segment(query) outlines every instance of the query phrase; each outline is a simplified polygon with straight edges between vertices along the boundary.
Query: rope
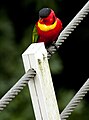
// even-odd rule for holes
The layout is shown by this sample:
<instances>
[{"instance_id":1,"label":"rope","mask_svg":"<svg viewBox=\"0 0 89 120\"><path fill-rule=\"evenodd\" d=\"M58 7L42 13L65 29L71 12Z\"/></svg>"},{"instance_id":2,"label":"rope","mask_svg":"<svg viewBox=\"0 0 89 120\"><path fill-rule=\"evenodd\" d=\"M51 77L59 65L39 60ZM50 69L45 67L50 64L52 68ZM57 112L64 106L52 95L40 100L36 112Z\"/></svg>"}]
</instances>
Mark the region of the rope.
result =
<instances>
[{"instance_id":1,"label":"rope","mask_svg":"<svg viewBox=\"0 0 89 120\"><path fill-rule=\"evenodd\" d=\"M72 99L69 103L65 108L61 114L61 120L66 120L69 116L70 114L71 116L71 113L76 107L78 105L85 95L89 90L89 78L77 93Z\"/></svg>"},{"instance_id":2,"label":"rope","mask_svg":"<svg viewBox=\"0 0 89 120\"><path fill-rule=\"evenodd\" d=\"M57 49L61 46L65 39L67 39L67 38L74 30L79 24L80 22L81 24L81 20L82 21L85 16L86 18L87 13L88 15L89 9L89 0L85 5L78 13L72 20L65 28L60 34L55 44L56 45L52 45L47 49L48 51L48 60L50 58L52 54L54 54Z\"/></svg>"},{"instance_id":3,"label":"rope","mask_svg":"<svg viewBox=\"0 0 89 120\"><path fill-rule=\"evenodd\" d=\"M17 96L20 91L21 93L21 89L22 90L25 85L26 87L26 85L32 77L33 79L36 73L32 68L31 70L30 70L20 78L20 80L8 91L0 100L0 111L1 111L11 102L14 97L15 99L16 94Z\"/></svg>"}]
</instances>

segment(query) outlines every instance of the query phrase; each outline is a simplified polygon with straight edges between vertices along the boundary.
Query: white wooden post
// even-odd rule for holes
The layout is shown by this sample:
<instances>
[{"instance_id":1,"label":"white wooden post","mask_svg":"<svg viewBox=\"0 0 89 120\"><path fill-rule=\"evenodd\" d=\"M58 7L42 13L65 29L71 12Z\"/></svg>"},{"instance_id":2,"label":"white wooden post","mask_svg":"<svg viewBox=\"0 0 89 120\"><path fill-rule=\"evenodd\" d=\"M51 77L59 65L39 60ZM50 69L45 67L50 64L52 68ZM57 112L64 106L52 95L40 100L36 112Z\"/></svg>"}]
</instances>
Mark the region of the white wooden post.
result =
<instances>
[{"instance_id":1,"label":"white wooden post","mask_svg":"<svg viewBox=\"0 0 89 120\"><path fill-rule=\"evenodd\" d=\"M28 84L30 91L32 101L35 114L36 120L61 120L56 99L53 85L51 76L48 62L47 57L47 52L44 46L44 43L34 43L30 45L27 49L22 55L24 65L26 73L30 68L32 68L36 70L36 76L35 78L30 80Z\"/></svg>"}]
</instances>

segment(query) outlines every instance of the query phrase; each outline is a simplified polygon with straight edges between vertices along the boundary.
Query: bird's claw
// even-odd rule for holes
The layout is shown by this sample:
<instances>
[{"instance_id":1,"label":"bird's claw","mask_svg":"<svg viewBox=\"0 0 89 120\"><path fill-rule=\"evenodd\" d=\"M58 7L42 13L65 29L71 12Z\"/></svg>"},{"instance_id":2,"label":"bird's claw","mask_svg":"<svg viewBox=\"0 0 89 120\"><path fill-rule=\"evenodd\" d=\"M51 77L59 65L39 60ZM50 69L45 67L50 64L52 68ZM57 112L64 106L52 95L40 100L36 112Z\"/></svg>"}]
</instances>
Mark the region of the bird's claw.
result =
<instances>
[{"instance_id":1,"label":"bird's claw","mask_svg":"<svg viewBox=\"0 0 89 120\"><path fill-rule=\"evenodd\" d=\"M47 48L47 58L49 59L52 55L54 52L54 46L49 46L51 47Z\"/></svg>"},{"instance_id":2,"label":"bird's claw","mask_svg":"<svg viewBox=\"0 0 89 120\"><path fill-rule=\"evenodd\" d=\"M52 45L54 46L56 50L58 50L59 46L57 45L55 41L53 41Z\"/></svg>"},{"instance_id":3,"label":"bird's claw","mask_svg":"<svg viewBox=\"0 0 89 120\"><path fill-rule=\"evenodd\" d=\"M48 58L49 59L52 55L53 54L56 52L56 49L57 51L59 47L54 41L48 49L47 47L48 56L47 54Z\"/></svg>"}]
</instances>

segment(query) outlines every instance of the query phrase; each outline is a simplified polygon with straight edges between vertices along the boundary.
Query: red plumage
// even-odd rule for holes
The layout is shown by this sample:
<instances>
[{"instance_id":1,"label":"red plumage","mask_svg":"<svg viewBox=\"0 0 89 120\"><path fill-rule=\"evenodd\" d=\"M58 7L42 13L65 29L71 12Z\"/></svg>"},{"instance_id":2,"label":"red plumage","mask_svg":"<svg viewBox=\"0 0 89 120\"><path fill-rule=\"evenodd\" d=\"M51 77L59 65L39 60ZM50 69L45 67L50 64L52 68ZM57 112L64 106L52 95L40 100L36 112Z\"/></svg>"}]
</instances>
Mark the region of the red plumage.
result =
<instances>
[{"instance_id":1,"label":"red plumage","mask_svg":"<svg viewBox=\"0 0 89 120\"><path fill-rule=\"evenodd\" d=\"M56 16L53 10L52 11L52 8L50 13L47 17L41 18L39 19L37 23L36 24L37 33L39 37L38 38L37 42L44 42L44 43L47 47L49 45L54 41L56 41L59 34L62 29L62 23L60 19L56 17ZM38 22L41 24L44 24L48 26L53 24L56 20L57 22L57 23L54 29L52 29L48 31L42 31L38 26Z\"/></svg>"},{"instance_id":2,"label":"red plumage","mask_svg":"<svg viewBox=\"0 0 89 120\"><path fill-rule=\"evenodd\" d=\"M40 30L40 29L37 25L37 29L39 37L38 42L44 42L46 46L47 45L48 45L54 41L56 41L59 34L62 28L62 24L60 20L57 18L57 24L55 28L51 30L47 31L44 31Z\"/></svg>"}]
</instances>

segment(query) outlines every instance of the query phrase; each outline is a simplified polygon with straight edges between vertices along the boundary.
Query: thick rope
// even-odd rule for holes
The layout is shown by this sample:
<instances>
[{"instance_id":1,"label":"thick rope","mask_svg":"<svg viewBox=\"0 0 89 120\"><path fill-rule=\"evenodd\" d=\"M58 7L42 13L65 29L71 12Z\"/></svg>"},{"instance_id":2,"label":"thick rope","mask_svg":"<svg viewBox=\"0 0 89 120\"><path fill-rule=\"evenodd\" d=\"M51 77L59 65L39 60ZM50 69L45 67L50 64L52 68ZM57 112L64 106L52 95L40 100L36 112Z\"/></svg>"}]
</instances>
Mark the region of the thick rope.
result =
<instances>
[{"instance_id":1,"label":"thick rope","mask_svg":"<svg viewBox=\"0 0 89 120\"><path fill-rule=\"evenodd\" d=\"M85 16L86 18L87 13L88 15L89 9L89 0L85 5L78 13L72 20L65 28L60 34L55 44L56 45L52 45L47 49L48 51L48 58L50 58L52 54L54 54L58 47L59 48L61 46L65 39L67 39L67 38L74 30L79 24L80 22L81 24L81 20L82 21Z\"/></svg>"},{"instance_id":2,"label":"thick rope","mask_svg":"<svg viewBox=\"0 0 89 120\"><path fill-rule=\"evenodd\" d=\"M71 113L76 107L80 102L89 90L89 78L77 93L72 99L69 103L65 108L61 114L61 120L66 120L69 116L70 114L71 116Z\"/></svg>"},{"instance_id":3,"label":"thick rope","mask_svg":"<svg viewBox=\"0 0 89 120\"><path fill-rule=\"evenodd\" d=\"M20 80L7 92L0 100L0 111L2 111L13 99L14 97L15 99L16 94L17 96L20 91L21 93L21 89L22 90L25 85L26 87L26 85L29 81L29 79L30 81L32 77L33 79L36 74L36 72L32 69L30 70L25 74L21 77L23 78L20 78Z\"/></svg>"}]
</instances>

